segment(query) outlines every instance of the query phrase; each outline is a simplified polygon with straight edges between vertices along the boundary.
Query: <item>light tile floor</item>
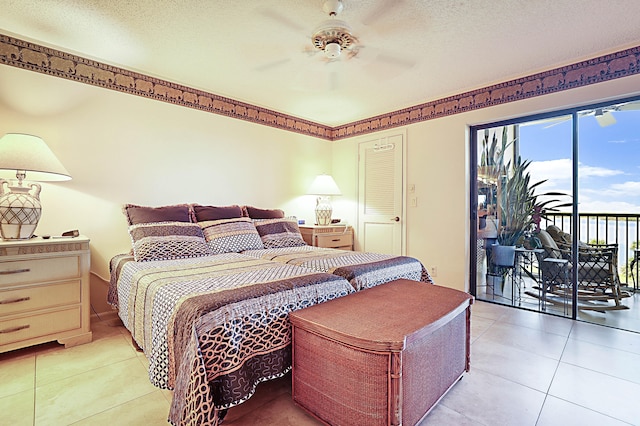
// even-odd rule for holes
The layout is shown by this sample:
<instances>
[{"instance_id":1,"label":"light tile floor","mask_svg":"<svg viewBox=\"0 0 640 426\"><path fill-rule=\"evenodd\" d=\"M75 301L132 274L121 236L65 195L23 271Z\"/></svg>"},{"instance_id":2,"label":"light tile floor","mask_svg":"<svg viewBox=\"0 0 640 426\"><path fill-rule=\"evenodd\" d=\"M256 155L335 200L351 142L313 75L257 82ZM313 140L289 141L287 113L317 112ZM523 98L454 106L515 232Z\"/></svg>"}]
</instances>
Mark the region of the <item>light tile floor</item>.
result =
<instances>
[{"instance_id":1,"label":"light tile floor","mask_svg":"<svg viewBox=\"0 0 640 426\"><path fill-rule=\"evenodd\" d=\"M609 425L640 424L640 404L636 403L640 390L640 334L540 314L478 301L472 307L472 369L451 390L420 425L540 425ZM0 425L165 425L172 393L152 387L148 379L146 358L132 348L129 334L117 319L101 319L93 317L94 339L92 343L67 349L53 342L0 355ZM291 402L290 376L260 385L254 397L247 402L230 410L225 420L224 425L319 425L317 421Z\"/></svg>"}]
</instances>

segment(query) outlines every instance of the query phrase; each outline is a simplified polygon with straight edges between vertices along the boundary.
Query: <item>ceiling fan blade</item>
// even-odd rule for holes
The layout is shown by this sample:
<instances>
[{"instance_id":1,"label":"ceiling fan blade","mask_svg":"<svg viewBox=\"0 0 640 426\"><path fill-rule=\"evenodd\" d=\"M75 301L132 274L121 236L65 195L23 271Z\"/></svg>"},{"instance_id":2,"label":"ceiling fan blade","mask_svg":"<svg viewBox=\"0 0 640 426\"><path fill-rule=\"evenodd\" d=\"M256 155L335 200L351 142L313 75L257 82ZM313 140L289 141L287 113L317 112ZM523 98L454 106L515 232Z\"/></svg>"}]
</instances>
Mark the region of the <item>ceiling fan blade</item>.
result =
<instances>
[{"instance_id":1,"label":"ceiling fan blade","mask_svg":"<svg viewBox=\"0 0 640 426\"><path fill-rule=\"evenodd\" d=\"M306 32L305 28L293 20L270 8L262 7L257 10L262 14L262 15L297 32Z\"/></svg>"},{"instance_id":2,"label":"ceiling fan blade","mask_svg":"<svg viewBox=\"0 0 640 426\"><path fill-rule=\"evenodd\" d=\"M355 58L358 60L362 60L363 68L371 77L377 80L384 80L394 78L406 71L415 66L416 62L410 59L394 55L377 49L368 48L360 51Z\"/></svg>"},{"instance_id":3,"label":"ceiling fan blade","mask_svg":"<svg viewBox=\"0 0 640 426\"><path fill-rule=\"evenodd\" d=\"M284 58L277 60L266 63L253 68L255 69L253 70L261 72L270 70L270 69L278 67L285 64L289 62L291 62L292 58Z\"/></svg>"},{"instance_id":4,"label":"ceiling fan blade","mask_svg":"<svg viewBox=\"0 0 640 426\"><path fill-rule=\"evenodd\" d=\"M401 6L404 1L402 0L381 0L378 4L370 13L366 15L362 21L363 25L369 26L373 25L382 18L387 15L392 8Z\"/></svg>"},{"instance_id":5,"label":"ceiling fan blade","mask_svg":"<svg viewBox=\"0 0 640 426\"><path fill-rule=\"evenodd\" d=\"M411 68L417 63L414 61L409 59L391 55L385 53L381 53L376 56L376 61L381 62L387 63L399 68L404 68L406 69Z\"/></svg>"},{"instance_id":6,"label":"ceiling fan blade","mask_svg":"<svg viewBox=\"0 0 640 426\"><path fill-rule=\"evenodd\" d=\"M601 114L598 114L594 115L594 116L598 123L601 127L606 127L612 125L616 123L616 119L615 118L611 112L606 111Z\"/></svg>"},{"instance_id":7,"label":"ceiling fan blade","mask_svg":"<svg viewBox=\"0 0 640 426\"><path fill-rule=\"evenodd\" d=\"M625 111L636 110L640 110L640 101L636 101L634 102L630 102L620 105L615 108L616 111Z\"/></svg>"},{"instance_id":8,"label":"ceiling fan blade","mask_svg":"<svg viewBox=\"0 0 640 426\"><path fill-rule=\"evenodd\" d=\"M334 91L339 89L340 85L340 75L335 71L333 71L328 74L328 90L330 91Z\"/></svg>"},{"instance_id":9,"label":"ceiling fan blade","mask_svg":"<svg viewBox=\"0 0 640 426\"><path fill-rule=\"evenodd\" d=\"M550 123L545 126L544 125L543 129L547 129L571 120L571 116L563 116L561 117L556 117L545 119L535 121L534 124L537 124Z\"/></svg>"}]
</instances>

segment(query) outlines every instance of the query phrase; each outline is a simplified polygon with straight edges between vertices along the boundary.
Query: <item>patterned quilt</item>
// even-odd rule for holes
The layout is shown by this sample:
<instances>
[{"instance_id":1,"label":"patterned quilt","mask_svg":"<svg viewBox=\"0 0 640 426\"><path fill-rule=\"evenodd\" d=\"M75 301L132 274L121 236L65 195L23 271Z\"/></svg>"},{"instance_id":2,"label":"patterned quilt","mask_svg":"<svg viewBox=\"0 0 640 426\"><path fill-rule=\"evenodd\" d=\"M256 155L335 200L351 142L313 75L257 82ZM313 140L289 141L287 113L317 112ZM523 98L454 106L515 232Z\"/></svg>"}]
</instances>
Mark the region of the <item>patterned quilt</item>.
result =
<instances>
[{"instance_id":1,"label":"patterned quilt","mask_svg":"<svg viewBox=\"0 0 640 426\"><path fill-rule=\"evenodd\" d=\"M299 246L297 247L290 247L243 251L242 254L254 257L312 269L321 272L330 273L347 279L357 291L401 278L429 283L433 282L428 272L421 262L414 258L403 256L398 256L364 252L347 251L327 248L321 248L310 246Z\"/></svg>"},{"instance_id":2,"label":"patterned quilt","mask_svg":"<svg viewBox=\"0 0 640 426\"><path fill-rule=\"evenodd\" d=\"M291 367L289 312L349 294L354 291L347 281L337 276L282 263L268 261L234 253L188 259L136 262L129 256L122 255L112 258L109 302L118 308L119 316L149 360L150 381L157 387L175 389L169 418L173 425L201 424L218 424L218 410L228 408L246 400L253 394L258 383L284 375Z\"/></svg>"}]
</instances>

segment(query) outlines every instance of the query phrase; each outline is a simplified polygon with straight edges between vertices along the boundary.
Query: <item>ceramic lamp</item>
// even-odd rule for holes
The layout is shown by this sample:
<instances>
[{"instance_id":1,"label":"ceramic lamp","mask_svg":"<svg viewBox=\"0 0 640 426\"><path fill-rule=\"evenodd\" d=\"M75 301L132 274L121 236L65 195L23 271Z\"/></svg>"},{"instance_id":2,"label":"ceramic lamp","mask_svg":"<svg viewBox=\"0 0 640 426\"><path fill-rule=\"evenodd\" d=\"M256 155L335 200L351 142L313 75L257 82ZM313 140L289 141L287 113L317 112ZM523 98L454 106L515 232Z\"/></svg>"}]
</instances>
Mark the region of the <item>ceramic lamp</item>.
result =
<instances>
[{"instance_id":1,"label":"ceramic lamp","mask_svg":"<svg viewBox=\"0 0 640 426\"><path fill-rule=\"evenodd\" d=\"M330 196L335 195L342 195L337 185L334 180L330 175L323 174L317 176L309 188L307 193L311 195L317 195L315 212L317 225L326 226L331 224L332 210Z\"/></svg>"},{"instance_id":2,"label":"ceramic lamp","mask_svg":"<svg viewBox=\"0 0 640 426\"><path fill-rule=\"evenodd\" d=\"M46 181L62 181L71 179L70 175L43 140L39 137L25 134L9 133L0 138L0 234L3 240L28 239L32 237L41 216L41 204L39 198L41 189L40 185L32 182L27 184L23 182L28 176L31 180ZM8 180L11 176L15 175L15 180Z\"/></svg>"}]
</instances>

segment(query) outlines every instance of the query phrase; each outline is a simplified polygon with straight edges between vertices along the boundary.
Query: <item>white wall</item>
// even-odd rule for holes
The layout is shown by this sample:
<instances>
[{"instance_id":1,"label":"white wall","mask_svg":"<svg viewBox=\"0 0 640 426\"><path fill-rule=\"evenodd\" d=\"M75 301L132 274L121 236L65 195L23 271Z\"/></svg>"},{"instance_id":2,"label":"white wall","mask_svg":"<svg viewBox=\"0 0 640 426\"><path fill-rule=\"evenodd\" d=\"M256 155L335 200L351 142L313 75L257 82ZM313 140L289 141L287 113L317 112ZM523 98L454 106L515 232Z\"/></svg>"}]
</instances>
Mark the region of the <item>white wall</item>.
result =
<instances>
[{"instance_id":1,"label":"white wall","mask_svg":"<svg viewBox=\"0 0 640 426\"><path fill-rule=\"evenodd\" d=\"M314 197L304 195L316 174L331 171L331 142L157 101L143 98L6 66L0 66L0 135L11 132L35 134L43 138L72 175L72 181L57 183L44 183L41 195L43 215L35 234L57 234L75 228L91 239L92 271L102 277L109 279L108 262L113 255L128 251L131 247L126 222L121 210L124 203L156 206L177 203L197 203L214 205L245 204L268 208L283 208L286 213L313 220ZM104 288L93 288L94 309L102 301Z\"/></svg>"},{"instance_id":2,"label":"white wall","mask_svg":"<svg viewBox=\"0 0 640 426\"><path fill-rule=\"evenodd\" d=\"M437 284L468 291L469 285L469 178L469 126L586 104L597 101L614 99L640 93L640 76L636 75L585 87L432 120L407 126L407 145L406 184L416 184L417 207L407 207L407 255L418 258L428 267L437 266L438 274L434 279ZM343 193L348 200L341 200L345 205L357 199L357 154L359 141L371 139L369 135L363 138L353 138L335 142L333 153L333 172ZM348 218L353 223L357 223L357 209Z\"/></svg>"}]
</instances>

